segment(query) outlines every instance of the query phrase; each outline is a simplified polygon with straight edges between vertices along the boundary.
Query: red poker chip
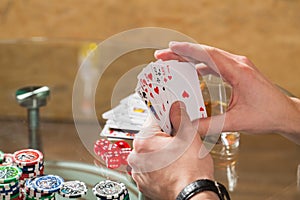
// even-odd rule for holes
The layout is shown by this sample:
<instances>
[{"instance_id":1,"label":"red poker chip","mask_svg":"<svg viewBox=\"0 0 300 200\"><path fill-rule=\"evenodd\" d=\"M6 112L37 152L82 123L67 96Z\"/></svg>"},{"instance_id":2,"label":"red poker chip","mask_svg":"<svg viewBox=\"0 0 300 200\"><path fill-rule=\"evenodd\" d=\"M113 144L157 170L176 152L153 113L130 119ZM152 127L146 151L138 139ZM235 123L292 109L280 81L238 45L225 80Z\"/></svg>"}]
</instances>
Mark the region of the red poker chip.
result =
<instances>
[{"instance_id":1,"label":"red poker chip","mask_svg":"<svg viewBox=\"0 0 300 200\"><path fill-rule=\"evenodd\" d=\"M42 161L43 159L43 155L40 151L32 149L23 149L25 150L20 150L15 152L13 155L14 162L19 166L30 166L35 165Z\"/></svg>"},{"instance_id":2,"label":"red poker chip","mask_svg":"<svg viewBox=\"0 0 300 200\"><path fill-rule=\"evenodd\" d=\"M36 172L30 173L22 173L21 178L20 176L20 180L28 179L29 178L33 178L44 174L44 168L40 169L42 170Z\"/></svg>"}]
</instances>

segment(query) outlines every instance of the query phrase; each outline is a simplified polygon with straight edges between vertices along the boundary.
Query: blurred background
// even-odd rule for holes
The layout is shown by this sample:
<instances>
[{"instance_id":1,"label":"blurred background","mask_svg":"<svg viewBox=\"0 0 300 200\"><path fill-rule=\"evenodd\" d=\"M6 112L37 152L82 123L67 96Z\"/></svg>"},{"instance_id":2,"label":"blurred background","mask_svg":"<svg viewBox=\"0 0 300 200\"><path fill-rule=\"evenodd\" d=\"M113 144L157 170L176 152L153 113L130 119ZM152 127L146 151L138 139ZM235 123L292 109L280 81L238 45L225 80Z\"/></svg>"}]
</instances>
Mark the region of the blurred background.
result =
<instances>
[{"instance_id":1,"label":"blurred background","mask_svg":"<svg viewBox=\"0 0 300 200\"><path fill-rule=\"evenodd\" d=\"M5 118L9 117L24 116L24 111L15 104L14 93L16 89L25 85L36 84L48 85L53 93L48 108L43 111L43 117L54 119L72 120L71 105L71 97L74 78L80 64L79 59L82 49L81 42L91 41L98 43L117 33L130 29L149 26L169 28L186 34L200 43L217 47L238 54L245 55L251 59L256 65L270 80L286 89L295 95L300 97L300 68L298 64L298 56L300 52L300 1L294 0L250 0L238 1L234 0L220 1L216 0L180 1L138 0L140 1L94 0L83 1L79 0L50 1L30 0L0 0L0 7L0 104L0 116ZM129 67L131 63L122 62L118 64L118 69ZM147 58L151 57L152 52L145 52ZM109 90L104 93L110 96ZM132 59L137 59L135 54ZM130 59L130 55L126 59Z\"/></svg>"}]
</instances>

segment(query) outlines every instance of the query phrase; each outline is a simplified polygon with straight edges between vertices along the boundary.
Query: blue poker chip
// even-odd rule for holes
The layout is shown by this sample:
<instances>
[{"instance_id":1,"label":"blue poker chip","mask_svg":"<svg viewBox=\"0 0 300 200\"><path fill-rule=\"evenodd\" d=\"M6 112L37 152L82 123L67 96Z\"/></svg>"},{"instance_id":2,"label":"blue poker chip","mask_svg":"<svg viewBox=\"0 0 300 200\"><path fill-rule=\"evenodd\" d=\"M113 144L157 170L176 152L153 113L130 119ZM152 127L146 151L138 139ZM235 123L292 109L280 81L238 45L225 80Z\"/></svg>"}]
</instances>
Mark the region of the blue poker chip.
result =
<instances>
[{"instance_id":1,"label":"blue poker chip","mask_svg":"<svg viewBox=\"0 0 300 200\"><path fill-rule=\"evenodd\" d=\"M64 184L64 180L62 177L55 175L45 175L43 176L37 177L37 178L33 180L33 186L37 192L49 194L47 193L53 193L59 191L62 186L63 182Z\"/></svg>"}]
</instances>

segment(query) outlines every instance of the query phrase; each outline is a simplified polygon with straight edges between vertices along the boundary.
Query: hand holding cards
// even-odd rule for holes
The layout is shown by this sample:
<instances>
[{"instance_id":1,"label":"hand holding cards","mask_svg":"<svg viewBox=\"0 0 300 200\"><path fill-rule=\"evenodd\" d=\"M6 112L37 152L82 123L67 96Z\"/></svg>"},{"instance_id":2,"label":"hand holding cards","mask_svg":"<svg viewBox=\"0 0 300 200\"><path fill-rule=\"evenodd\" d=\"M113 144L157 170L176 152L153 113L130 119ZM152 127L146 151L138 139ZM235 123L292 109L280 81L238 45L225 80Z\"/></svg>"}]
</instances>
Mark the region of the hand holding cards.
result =
<instances>
[{"instance_id":1,"label":"hand holding cards","mask_svg":"<svg viewBox=\"0 0 300 200\"><path fill-rule=\"evenodd\" d=\"M135 93L121 100L119 105L103 114L102 117L108 120L100 135L105 137L129 139L134 139L135 134L139 132L143 125L149 113L148 110L150 110L158 124L164 132L171 134L172 128L169 117L170 109L173 103L177 101L181 101L185 104L190 120L207 117L206 111L201 91L197 73L195 68L192 64L185 62L179 62L174 60L170 61L164 61L158 60L147 65L138 76L138 81Z\"/></svg>"},{"instance_id":2,"label":"hand holding cards","mask_svg":"<svg viewBox=\"0 0 300 200\"><path fill-rule=\"evenodd\" d=\"M176 101L181 101L185 104L190 120L207 117L204 103L199 84L197 72L195 68L192 64L185 62L179 62L174 60L168 61L163 61L159 60L148 64L138 76L138 83L136 89L136 91L151 111L158 123L164 132L171 134L172 128L169 116L171 105Z\"/></svg>"}]
</instances>

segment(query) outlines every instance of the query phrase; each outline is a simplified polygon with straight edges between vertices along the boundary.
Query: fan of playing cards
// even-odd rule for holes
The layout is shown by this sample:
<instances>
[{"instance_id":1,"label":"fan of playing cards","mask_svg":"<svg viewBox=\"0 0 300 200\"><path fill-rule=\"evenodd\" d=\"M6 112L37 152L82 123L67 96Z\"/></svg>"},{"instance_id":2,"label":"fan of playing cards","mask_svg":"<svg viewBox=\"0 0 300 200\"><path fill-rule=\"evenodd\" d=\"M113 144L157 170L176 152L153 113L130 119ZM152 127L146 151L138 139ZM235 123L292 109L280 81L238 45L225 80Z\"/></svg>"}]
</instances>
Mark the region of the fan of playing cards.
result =
<instances>
[{"instance_id":1,"label":"fan of playing cards","mask_svg":"<svg viewBox=\"0 0 300 200\"><path fill-rule=\"evenodd\" d=\"M109 111L104 113L102 117L107 120L106 124L100 135L102 136L133 139L135 134L140 130L147 117L148 113L152 113L157 122L163 131L169 134L172 132L172 126L169 118L169 114L171 106L175 101L181 101L185 104L190 120L207 117L207 116L196 69L191 63L185 62L181 62L173 60L167 61L158 60L147 65L138 76L138 81L135 93L122 100L118 106Z\"/></svg>"}]
</instances>

